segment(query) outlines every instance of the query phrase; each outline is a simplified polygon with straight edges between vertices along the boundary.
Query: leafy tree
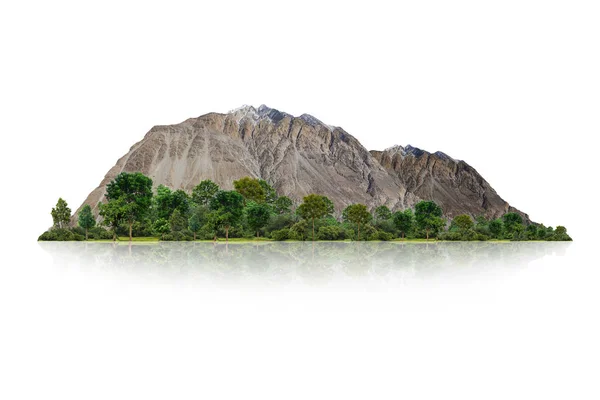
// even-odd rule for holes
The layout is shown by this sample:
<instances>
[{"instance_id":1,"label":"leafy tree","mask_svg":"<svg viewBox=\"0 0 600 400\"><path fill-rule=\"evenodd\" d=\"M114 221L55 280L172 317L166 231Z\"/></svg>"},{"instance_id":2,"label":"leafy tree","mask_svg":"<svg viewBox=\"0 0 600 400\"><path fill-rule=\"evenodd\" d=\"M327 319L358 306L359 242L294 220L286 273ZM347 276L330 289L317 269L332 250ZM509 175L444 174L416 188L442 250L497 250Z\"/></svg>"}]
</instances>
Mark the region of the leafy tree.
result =
<instances>
[{"instance_id":1,"label":"leafy tree","mask_svg":"<svg viewBox=\"0 0 600 400\"><path fill-rule=\"evenodd\" d=\"M383 205L378 207L375 210L375 218L378 220L387 220L391 218L392 214L390 210L387 206Z\"/></svg>"},{"instance_id":2,"label":"leafy tree","mask_svg":"<svg viewBox=\"0 0 600 400\"><path fill-rule=\"evenodd\" d=\"M314 223L315 219L321 218L327 215L332 207L331 206L332 204L327 197L315 194L311 194L303 198L303 203L297 208L297 212L300 217L307 220L312 220L312 239L314 242Z\"/></svg>"},{"instance_id":3,"label":"leafy tree","mask_svg":"<svg viewBox=\"0 0 600 400\"><path fill-rule=\"evenodd\" d=\"M250 228L255 232L257 237L259 237L259 230L267 225L269 221L271 214L271 210L269 206L263 203L258 203L250 202L247 207L246 211L247 215L247 221Z\"/></svg>"},{"instance_id":4,"label":"leafy tree","mask_svg":"<svg viewBox=\"0 0 600 400\"><path fill-rule=\"evenodd\" d=\"M404 239L406 235L412 231L414 227L414 217L413 213L411 209L407 209L403 211L398 211L393 214L393 221L396 227L401 233L401 237Z\"/></svg>"},{"instance_id":5,"label":"leafy tree","mask_svg":"<svg viewBox=\"0 0 600 400\"><path fill-rule=\"evenodd\" d=\"M501 219L496 219L491 221L490 221L488 225L490 233L491 233L493 237L500 238L502 234L503 228L503 223Z\"/></svg>"},{"instance_id":6,"label":"leafy tree","mask_svg":"<svg viewBox=\"0 0 600 400\"><path fill-rule=\"evenodd\" d=\"M107 185L106 192L106 196L109 202L117 199L121 200L122 208L122 212L129 227L129 240L132 241L132 226L134 222L141 219L147 212L150 207L152 198L152 180L148 177L139 172L133 173L122 172L112 181Z\"/></svg>"},{"instance_id":7,"label":"leafy tree","mask_svg":"<svg viewBox=\"0 0 600 400\"><path fill-rule=\"evenodd\" d=\"M188 221L179 209L175 209L175 210L172 214L169 220L169 224L171 232L178 232L182 231L186 229L188 225Z\"/></svg>"},{"instance_id":8,"label":"leafy tree","mask_svg":"<svg viewBox=\"0 0 600 400\"><path fill-rule=\"evenodd\" d=\"M78 215L78 223L81 228L85 229L85 239L88 240L88 230L96 226L96 221L92 213L91 205L86 204L82 209Z\"/></svg>"},{"instance_id":9,"label":"leafy tree","mask_svg":"<svg viewBox=\"0 0 600 400\"><path fill-rule=\"evenodd\" d=\"M455 217L452 222L462 233L464 233L474 228L474 223L470 216L469 216L465 214L462 214Z\"/></svg>"},{"instance_id":10,"label":"leafy tree","mask_svg":"<svg viewBox=\"0 0 600 400\"><path fill-rule=\"evenodd\" d=\"M276 190L267 182L265 180L259 179L258 181L265 193L265 202L270 205L274 205L278 198L278 196Z\"/></svg>"},{"instance_id":11,"label":"leafy tree","mask_svg":"<svg viewBox=\"0 0 600 400\"><path fill-rule=\"evenodd\" d=\"M116 230L121 223L125 217L125 203L123 198L118 198L105 203L99 203L99 214L103 219L102 224L110 228L113 234L113 240L116 240Z\"/></svg>"},{"instance_id":12,"label":"leafy tree","mask_svg":"<svg viewBox=\"0 0 600 400\"><path fill-rule=\"evenodd\" d=\"M523 222L521 215L516 213L512 212L506 214L502 217L503 221L504 229L507 234L512 235L515 233L520 232Z\"/></svg>"},{"instance_id":13,"label":"leafy tree","mask_svg":"<svg viewBox=\"0 0 600 400\"><path fill-rule=\"evenodd\" d=\"M211 180L203 180L198 185L194 187L192 194L192 200L195 204L208 206L211 200L216 194L219 190L219 186Z\"/></svg>"},{"instance_id":14,"label":"leafy tree","mask_svg":"<svg viewBox=\"0 0 600 400\"><path fill-rule=\"evenodd\" d=\"M188 228L194 235L194 240L196 240L197 232L199 232L206 223L208 218L208 208L205 206L196 206L192 211L190 218L188 220Z\"/></svg>"},{"instance_id":15,"label":"leafy tree","mask_svg":"<svg viewBox=\"0 0 600 400\"><path fill-rule=\"evenodd\" d=\"M172 193L171 207L173 211L178 210L184 216L188 216L190 209L190 201L191 201L190 197L184 190L178 189Z\"/></svg>"},{"instance_id":16,"label":"leafy tree","mask_svg":"<svg viewBox=\"0 0 600 400\"><path fill-rule=\"evenodd\" d=\"M535 224L531 224L527 226L525 230L526 234L528 240L533 240L537 239L538 235L538 228Z\"/></svg>"},{"instance_id":17,"label":"leafy tree","mask_svg":"<svg viewBox=\"0 0 600 400\"><path fill-rule=\"evenodd\" d=\"M427 241L431 232L437 233L440 228L444 226L445 222L442 216L442 208L433 201L421 201L415 205L415 218L417 226L422 230L426 232L426 237Z\"/></svg>"},{"instance_id":18,"label":"leafy tree","mask_svg":"<svg viewBox=\"0 0 600 400\"><path fill-rule=\"evenodd\" d=\"M358 228L357 235L359 237L356 239L360 241L360 228L361 224L365 224L369 222L372 218L372 216L369 212L364 204L353 204L346 207L346 213L345 213L347 220L353 223L357 224Z\"/></svg>"},{"instance_id":19,"label":"leafy tree","mask_svg":"<svg viewBox=\"0 0 600 400\"><path fill-rule=\"evenodd\" d=\"M168 220L164 218L159 218L154 222L153 227L154 231L159 234L161 235L161 239L164 239L164 235L169 232L171 228Z\"/></svg>"},{"instance_id":20,"label":"leafy tree","mask_svg":"<svg viewBox=\"0 0 600 400\"><path fill-rule=\"evenodd\" d=\"M289 197L285 196L280 196L282 197L278 197L274 204L274 208L276 213L279 214L286 214L291 212L291 208L293 204L291 199Z\"/></svg>"},{"instance_id":21,"label":"leafy tree","mask_svg":"<svg viewBox=\"0 0 600 400\"><path fill-rule=\"evenodd\" d=\"M249 177L245 177L233 182L234 187L236 191L242 195L244 199L244 205L246 204L246 200L250 200L259 203L265 202L266 196L265 190L260 183L258 179L254 179Z\"/></svg>"},{"instance_id":22,"label":"leafy tree","mask_svg":"<svg viewBox=\"0 0 600 400\"><path fill-rule=\"evenodd\" d=\"M222 227L225 229L226 237L227 242L230 227L238 223L243 215L244 199L240 193L236 191L221 191L223 190L217 192L210 202L210 209L213 211L210 216L210 221L213 227L217 228Z\"/></svg>"},{"instance_id":23,"label":"leafy tree","mask_svg":"<svg viewBox=\"0 0 600 400\"><path fill-rule=\"evenodd\" d=\"M571 237L567 234L567 229L563 226L557 226L554 232L554 236L553 238L554 240L565 241L572 241Z\"/></svg>"},{"instance_id":24,"label":"leafy tree","mask_svg":"<svg viewBox=\"0 0 600 400\"><path fill-rule=\"evenodd\" d=\"M70 221L71 211L67 204L67 202L61 198L59 198L55 208L52 208L51 215L52 215L54 227L60 229L67 228Z\"/></svg>"},{"instance_id":25,"label":"leafy tree","mask_svg":"<svg viewBox=\"0 0 600 400\"><path fill-rule=\"evenodd\" d=\"M156 218L162 218L168 220L172 212L172 196L173 192L167 186L160 184L156 190L156 194L153 198L153 206L156 213Z\"/></svg>"}]
</instances>

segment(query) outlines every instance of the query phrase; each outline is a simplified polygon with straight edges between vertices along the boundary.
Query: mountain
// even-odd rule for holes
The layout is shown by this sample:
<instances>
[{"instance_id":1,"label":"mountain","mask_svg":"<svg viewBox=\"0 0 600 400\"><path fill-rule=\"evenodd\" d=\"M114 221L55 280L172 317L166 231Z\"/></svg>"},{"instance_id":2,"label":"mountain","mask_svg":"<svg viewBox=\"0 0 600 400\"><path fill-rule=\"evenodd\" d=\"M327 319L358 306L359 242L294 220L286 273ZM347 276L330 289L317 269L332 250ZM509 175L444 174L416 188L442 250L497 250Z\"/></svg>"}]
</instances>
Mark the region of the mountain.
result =
<instances>
[{"instance_id":1,"label":"mountain","mask_svg":"<svg viewBox=\"0 0 600 400\"><path fill-rule=\"evenodd\" d=\"M232 182L244 176L262 178L274 186L279 195L287 195L299 204L304 196L313 193L326 194L334 203L338 214L344 206L354 203L363 203L372 208L384 204L394 210L410 207L420 200L433 200L440 204L448 218L462 213L498 217L509 211L519 212L528 221L528 216L513 208L470 166L463 161L455 160L441 152L430 153L411 146L395 146L382 151L369 151L355 138L341 128L327 125L307 113L297 117L263 105L258 108L244 106L225 114L211 113L173 125L155 126L110 169L98 187L91 192L83 204L90 204L96 214L99 202L104 199L106 185L121 172L141 172L151 177L155 186L162 184L174 189L183 189L189 192L203 179L211 179L224 189L232 189Z\"/></svg>"}]
</instances>

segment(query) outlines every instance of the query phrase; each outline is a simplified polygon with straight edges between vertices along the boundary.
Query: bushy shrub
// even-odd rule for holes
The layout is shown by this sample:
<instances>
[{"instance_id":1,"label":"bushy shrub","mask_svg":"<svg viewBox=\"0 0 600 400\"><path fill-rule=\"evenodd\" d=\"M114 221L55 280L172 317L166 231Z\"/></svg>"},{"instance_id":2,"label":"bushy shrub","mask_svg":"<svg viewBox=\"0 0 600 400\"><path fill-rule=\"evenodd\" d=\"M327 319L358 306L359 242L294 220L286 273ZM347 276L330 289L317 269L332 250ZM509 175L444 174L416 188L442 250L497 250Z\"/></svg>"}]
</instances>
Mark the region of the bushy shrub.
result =
<instances>
[{"instance_id":1,"label":"bushy shrub","mask_svg":"<svg viewBox=\"0 0 600 400\"><path fill-rule=\"evenodd\" d=\"M266 236L270 236L273 231L281 230L285 228L289 228L295 223L297 219L294 215L290 214L281 214L279 215L275 215L271 217L267 225L265 226L264 231Z\"/></svg>"},{"instance_id":2,"label":"bushy shrub","mask_svg":"<svg viewBox=\"0 0 600 400\"><path fill-rule=\"evenodd\" d=\"M316 234L316 239L321 240L343 240L346 238L346 234L345 230L338 226L332 225L327 226L321 226Z\"/></svg>"},{"instance_id":3,"label":"bushy shrub","mask_svg":"<svg viewBox=\"0 0 600 400\"><path fill-rule=\"evenodd\" d=\"M109 240L113 239L113 233L101 227L96 227L89 230L88 235L89 239L100 240Z\"/></svg>"},{"instance_id":4,"label":"bushy shrub","mask_svg":"<svg viewBox=\"0 0 600 400\"><path fill-rule=\"evenodd\" d=\"M377 232L378 240L385 241L393 240L394 236L393 234L382 230L378 230Z\"/></svg>"},{"instance_id":5,"label":"bushy shrub","mask_svg":"<svg viewBox=\"0 0 600 400\"><path fill-rule=\"evenodd\" d=\"M288 228L282 228L284 229L276 230L271 232L271 238L277 241L282 241L290 239L290 229Z\"/></svg>"},{"instance_id":6,"label":"bushy shrub","mask_svg":"<svg viewBox=\"0 0 600 400\"><path fill-rule=\"evenodd\" d=\"M164 235L162 239L164 241L191 241L193 240L193 236L188 233L190 232L184 231L174 231L176 232L169 233Z\"/></svg>"},{"instance_id":7,"label":"bushy shrub","mask_svg":"<svg viewBox=\"0 0 600 400\"><path fill-rule=\"evenodd\" d=\"M62 228L57 228L55 229L51 229L43 233L38 239L40 241L81 241L85 240L85 236L75 233L70 230Z\"/></svg>"},{"instance_id":8,"label":"bushy shrub","mask_svg":"<svg viewBox=\"0 0 600 400\"><path fill-rule=\"evenodd\" d=\"M312 231L313 230L309 229L309 223L305 220L301 220L293 225L290 229L291 234L290 239L297 240L305 240L312 237Z\"/></svg>"}]
</instances>

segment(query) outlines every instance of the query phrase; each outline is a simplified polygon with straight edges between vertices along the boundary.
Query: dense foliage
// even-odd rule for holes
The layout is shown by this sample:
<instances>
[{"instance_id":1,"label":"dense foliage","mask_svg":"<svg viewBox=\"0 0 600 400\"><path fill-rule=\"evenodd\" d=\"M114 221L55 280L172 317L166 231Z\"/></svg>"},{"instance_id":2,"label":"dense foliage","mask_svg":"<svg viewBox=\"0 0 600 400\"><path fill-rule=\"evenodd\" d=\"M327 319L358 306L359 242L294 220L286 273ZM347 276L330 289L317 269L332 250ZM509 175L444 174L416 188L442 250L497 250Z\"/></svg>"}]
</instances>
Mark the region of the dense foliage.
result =
<instances>
[{"instance_id":1,"label":"dense foliage","mask_svg":"<svg viewBox=\"0 0 600 400\"><path fill-rule=\"evenodd\" d=\"M445 220L441 206L432 201L421 201L413 208L393 212L384 204L370 211L364 204L351 204L336 213L333 202L325 196L310 193L296 208L290 198L278 195L274 188L264 180L245 177L232 183L235 190L223 190L211 180L201 181L189 194L182 190L173 190L161 184L152 192L152 180L140 173L121 173L107 187L106 201L98 204L98 221L94 216L91 205L85 205L75 218L79 227L69 228L71 212L66 202L61 198L52 210L53 228L41 235L38 240L86 240L115 239L120 236L139 237L154 237L163 240L215 240L220 237L228 238L267 238L273 240L384 240L403 239L448 240L549 240L556 241L571 240L564 226L551 227L525 222L520 214L508 213L497 219L488 219L482 216L475 218L465 214Z\"/></svg>"}]
</instances>

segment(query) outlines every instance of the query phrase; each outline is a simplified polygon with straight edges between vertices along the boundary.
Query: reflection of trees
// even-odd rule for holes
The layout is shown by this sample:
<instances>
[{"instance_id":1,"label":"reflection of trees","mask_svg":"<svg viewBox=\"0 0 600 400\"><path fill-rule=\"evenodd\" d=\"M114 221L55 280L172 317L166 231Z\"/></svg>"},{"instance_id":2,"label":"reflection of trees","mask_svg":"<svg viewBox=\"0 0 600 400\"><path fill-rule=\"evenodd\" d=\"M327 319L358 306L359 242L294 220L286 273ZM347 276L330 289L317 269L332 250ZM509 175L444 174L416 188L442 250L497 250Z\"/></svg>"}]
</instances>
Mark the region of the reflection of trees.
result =
<instances>
[{"instance_id":1,"label":"reflection of trees","mask_svg":"<svg viewBox=\"0 0 600 400\"><path fill-rule=\"evenodd\" d=\"M221 282L254 280L263 284L298 281L312 283L326 282L338 279L374 279L383 281L413 277L429 277L441 274L475 274L495 269L523 268L530 261L552 254L563 255L570 242L516 242L504 243L482 242L435 242L431 243L365 242L284 242L215 244L211 243L168 242L126 245L107 243L56 242L41 242L40 246L54 257L56 264L81 269L98 268L102 270L157 276L167 276L204 279Z\"/></svg>"}]
</instances>

